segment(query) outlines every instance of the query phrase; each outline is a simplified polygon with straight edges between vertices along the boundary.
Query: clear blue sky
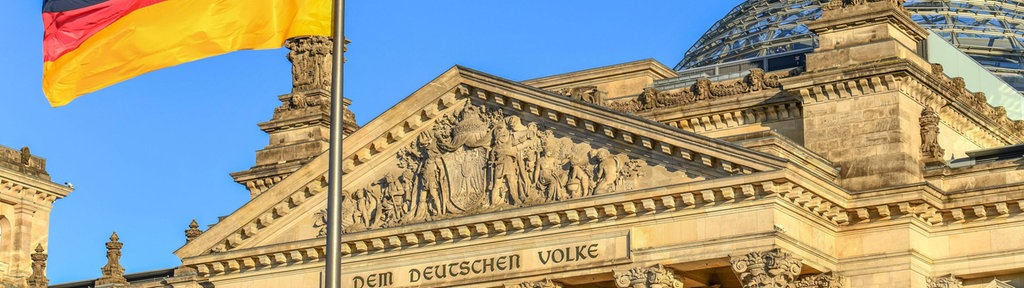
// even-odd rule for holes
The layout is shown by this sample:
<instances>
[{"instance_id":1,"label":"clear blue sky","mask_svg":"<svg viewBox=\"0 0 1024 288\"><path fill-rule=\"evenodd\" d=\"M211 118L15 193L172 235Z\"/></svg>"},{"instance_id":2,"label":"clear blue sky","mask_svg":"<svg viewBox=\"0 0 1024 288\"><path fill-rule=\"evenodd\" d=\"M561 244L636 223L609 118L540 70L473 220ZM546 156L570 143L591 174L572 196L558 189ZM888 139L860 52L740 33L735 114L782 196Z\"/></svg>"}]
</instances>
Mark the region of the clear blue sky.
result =
<instances>
[{"instance_id":1,"label":"clear blue sky","mask_svg":"<svg viewBox=\"0 0 1024 288\"><path fill-rule=\"evenodd\" d=\"M153 72L85 96L62 108L50 108L41 92L41 0L7 0L0 12L0 104L0 145L17 148L29 145L33 153L45 158L54 183L72 182L77 190L55 204L50 223L48 276L53 284L99 277L105 258L104 244L112 231L117 231L124 243L122 263L130 273L178 266L181 262L171 253L183 244L186 225L195 217L203 228L238 208L249 199L244 187L233 182L228 173L247 169L254 164L254 152L267 144L267 137L255 124L269 119L278 102L277 96L290 90L290 68L284 49L236 52ZM740 1L594 1L365 1L347 1L346 36L353 41L346 56L345 96L353 100L351 108L362 125L456 63L515 81L653 57L672 68L701 33Z\"/></svg>"}]
</instances>

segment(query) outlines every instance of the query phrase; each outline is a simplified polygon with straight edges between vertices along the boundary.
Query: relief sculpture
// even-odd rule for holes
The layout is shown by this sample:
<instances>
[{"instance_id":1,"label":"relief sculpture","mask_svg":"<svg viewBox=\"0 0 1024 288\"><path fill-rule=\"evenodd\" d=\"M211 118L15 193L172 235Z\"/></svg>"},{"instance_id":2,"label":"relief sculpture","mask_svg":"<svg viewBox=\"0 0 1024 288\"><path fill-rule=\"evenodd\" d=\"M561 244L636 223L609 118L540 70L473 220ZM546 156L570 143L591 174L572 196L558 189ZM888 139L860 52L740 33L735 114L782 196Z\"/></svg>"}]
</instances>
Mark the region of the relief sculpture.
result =
<instances>
[{"instance_id":1,"label":"relief sculpture","mask_svg":"<svg viewBox=\"0 0 1024 288\"><path fill-rule=\"evenodd\" d=\"M674 107L682 105L713 100L724 97L746 93L757 92L781 87L779 74L769 74L758 68L753 68L743 79L731 82L715 83L706 78L698 79L691 87L669 91L659 91L652 87L645 88L636 98L612 102L607 105L611 109L630 113L668 107Z\"/></svg>"},{"instance_id":2,"label":"relief sculpture","mask_svg":"<svg viewBox=\"0 0 1024 288\"><path fill-rule=\"evenodd\" d=\"M568 138L555 136L552 130L524 121L519 117L495 110L470 105L461 111L440 116L434 126L422 132L404 149L397 153L397 165L380 171L384 176L361 188L346 192L343 201L343 231L353 232L435 220L470 214L625 191L636 188L636 180L648 173L649 167L646 162L583 143L577 143Z\"/></svg>"}]
</instances>

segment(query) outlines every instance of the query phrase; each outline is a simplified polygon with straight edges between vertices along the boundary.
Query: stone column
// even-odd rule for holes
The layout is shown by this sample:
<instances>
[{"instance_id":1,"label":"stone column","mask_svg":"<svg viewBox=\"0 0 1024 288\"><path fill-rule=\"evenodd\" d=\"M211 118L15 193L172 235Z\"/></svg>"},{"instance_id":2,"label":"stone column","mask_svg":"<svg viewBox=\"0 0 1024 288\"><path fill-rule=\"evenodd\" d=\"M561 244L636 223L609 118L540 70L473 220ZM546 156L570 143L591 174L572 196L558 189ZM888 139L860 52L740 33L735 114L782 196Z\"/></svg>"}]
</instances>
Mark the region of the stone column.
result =
<instances>
[{"instance_id":1,"label":"stone column","mask_svg":"<svg viewBox=\"0 0 1024 288\"><path fill-rule=\"evenodd\" d=\"M516 284L505 284L503 288L562 288L563 286L559 283L548 279L537 281L529 281Z\"/></svg>"},{"instance_id":2,"label":"stone column","mask_svg":"<svg viewBox=\"0 0 1024 288\"><path fill-rule=\"evenodd\" d=\"M124 277L125 269L121 266L119 262L121 255L121 248L123 247L123 243L119 242L119 238L115 231L110 237L110 242L106 243L108 263L100 269L103 276L95 282L96 288L107 287L125 287L129 284Z\"/></svg>"},{"instance_id":3,"label":"stone column","mask_svg":"<svg viewBox=\"0 0 1024 288\"><path fill-rule=\"evenodd\" d=\"M27 280L27 284L29 288L43 288L48 287L49 282L45 274L46 261L48 257L41 244L37 244L35 251L36 253L31 254L32 264L32 273Z\"/></svg>"},{"instance_id":4,"label":"stone column","mask_svg":"<svg viewBox=\"0 0 1024 288\"><path fill-rule=\"evenodd\" d=\"M744 288L788 288L794 283L802 268L802 263L800 259L777 248L766 251L760 251L749 253L745 255L731 257L730 261L733 270L742 284Z\"/></svg>"},{"instance_id":5,"label":"stone column","mask_svg":"<svg viewBox=\"0 0 1024 288\"><path fill-rule=\"evenodd\" d=\"M614 276L616 287L623 288L684 288L683 282L677 279L673 270L666 268L660 264L646 268L638 267L628 270L622 270L614 271Z\"/></svg>"}]
</instances>

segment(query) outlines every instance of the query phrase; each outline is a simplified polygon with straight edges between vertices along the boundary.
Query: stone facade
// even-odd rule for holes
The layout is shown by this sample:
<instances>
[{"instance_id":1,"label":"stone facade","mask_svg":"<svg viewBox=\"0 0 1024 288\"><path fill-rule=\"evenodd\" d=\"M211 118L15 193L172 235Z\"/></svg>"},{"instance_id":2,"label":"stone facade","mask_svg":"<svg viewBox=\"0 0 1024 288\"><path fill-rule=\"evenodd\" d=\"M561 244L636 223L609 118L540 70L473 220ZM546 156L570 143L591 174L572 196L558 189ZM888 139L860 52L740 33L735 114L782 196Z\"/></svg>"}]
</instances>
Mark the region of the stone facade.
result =
<instances>
[{"instance_id":1,"label":"stone facade","mask_svg":"<svg viewBox=\"0 0 1024 288\"><path fill-rule=\"evenodd\" d=\"M691 85L659 90L657 82L675 77L672 71L650 59L519 82L504 79L457 65L343 140L343 238L341 245L345 287L1024 287L1024 122L1007 119L1003 108L987 106L985 96L964 90L963 79L947 77L940 66L927 63L918 44L926 33L902 10L899 1L832 1L821 18L807 24L822 40L805 67L777 72L753 69L734 79L696 79ZM274 181L254 169L234 176L252 189L254 197L245 205L205 231L185 230L189 241L174 253L183 260L172 277L130 283L129 287L317 287L323 283L327 153L322 153L322 133L271 132L271 145L258 155L304 160L287 169L275 159ZM289 56L320 68L296 68L296 83L322 88L322 56ZM277 145L274 135L318 135L294 143L320 142L307 151L271 152L291 144ZM315 110L285 97L272 122ZM321 129L326 126L295 126L287 129ZM251 186L245 179L265 179Z\"/></svg>"},{"instance_id":2,"label":"stone facade","mask_svg":"<svg viewBox=\"0 0 1024 288\"><path fill-rule=\"evenodd\" d=\"M50 176L46 170L46 160L31 153L31 149L27 147L16 149L0 146L0 287L45 287L48 283L45 273L46 249L48 241L49 216L54 201L67 196L73 190L69 184L61 185L50 181Z\"/></svg>"}]
</instances>

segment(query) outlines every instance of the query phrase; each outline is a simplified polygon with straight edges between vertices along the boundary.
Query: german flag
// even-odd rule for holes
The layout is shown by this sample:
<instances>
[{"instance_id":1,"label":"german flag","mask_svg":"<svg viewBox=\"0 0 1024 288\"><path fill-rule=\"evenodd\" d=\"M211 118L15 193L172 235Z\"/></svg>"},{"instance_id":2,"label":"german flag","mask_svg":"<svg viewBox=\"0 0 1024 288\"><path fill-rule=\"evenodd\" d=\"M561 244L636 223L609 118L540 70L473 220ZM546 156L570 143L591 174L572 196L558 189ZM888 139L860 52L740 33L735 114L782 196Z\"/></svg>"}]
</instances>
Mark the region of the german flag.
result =
<instances>
[{"instance_id":1,"label":"german flag","mask_svg":"<svg viewBox=\"0 0 1024 288\"><path fill-rule=\"evenodd\" d=\"M281 47L286 39L297 36L310 35L330 36L331 30L331 0L45 0L42 15L44 27L43 52L44 57L43 90L52 106L62 106L79 96L151 71L237 50L250 49L271 49Z\"/></svg>"}]
</instances>

